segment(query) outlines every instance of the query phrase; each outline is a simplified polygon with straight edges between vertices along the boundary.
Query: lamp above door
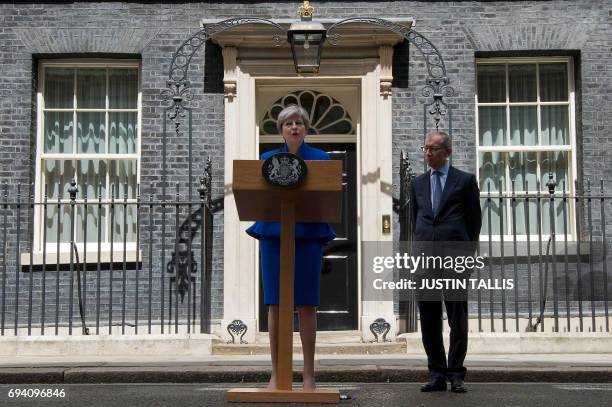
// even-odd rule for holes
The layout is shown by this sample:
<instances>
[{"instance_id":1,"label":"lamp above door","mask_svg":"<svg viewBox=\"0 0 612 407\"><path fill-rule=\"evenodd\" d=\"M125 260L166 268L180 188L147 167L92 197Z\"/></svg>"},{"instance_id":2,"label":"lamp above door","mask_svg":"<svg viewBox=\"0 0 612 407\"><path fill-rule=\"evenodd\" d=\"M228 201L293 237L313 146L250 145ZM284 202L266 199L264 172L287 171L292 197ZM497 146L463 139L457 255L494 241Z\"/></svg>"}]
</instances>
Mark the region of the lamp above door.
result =
<instances>
[{"instance_id":1,"label":"lamp above door","mask_svg":"<svg viewBox=\"0 0 612 407\"><path fill-rule=\"evenodd\" d=\"M313 8L308 1L304 1L304 5L299 8L300 21L291 24L287 32L287 39L291 46L292 54L296 73L301 74L318 74L320 66L322 45L326 37L326 29L320 22L312 21L313 12Z\"/></svg>"}]
</instances>

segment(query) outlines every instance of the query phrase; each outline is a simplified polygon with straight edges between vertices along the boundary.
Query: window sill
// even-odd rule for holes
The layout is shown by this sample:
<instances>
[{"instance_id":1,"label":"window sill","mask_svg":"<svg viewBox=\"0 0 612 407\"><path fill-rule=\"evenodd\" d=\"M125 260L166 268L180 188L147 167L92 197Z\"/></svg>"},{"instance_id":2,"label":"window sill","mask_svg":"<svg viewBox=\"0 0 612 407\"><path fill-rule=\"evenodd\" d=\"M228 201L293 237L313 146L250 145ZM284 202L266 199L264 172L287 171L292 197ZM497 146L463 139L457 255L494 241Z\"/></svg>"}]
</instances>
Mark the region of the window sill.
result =
<instances>
[{"instance_id":1,"label":"window sill","mask_svg":"<svg viewBox=\"0 0 612 407\"><path fill-rule=\"evenodd\" d=\"M58 264L63 265L70 264L70 251L61 251L58 258L57 252L47 252L43 260L43 252L34 252L30 261L30 252L21 253L20 257L21 267L26 267L30 265L37 266L45 264L48 266ZM87 253L79 252L79 260L82 262L86 260L87 264L104 263L111 263L111 254L110 250L101 250L99 259L97 250L95 251L88 251ZM125 262L129 263L142 262L142 251L130 250L125 251ZM124 255L123 250L113 250L112 255L112 263L123 263L124 259ZM73 263L77 264L76 256L73 255Z\"/></svg>"},{"instance_id":2,"label":"window sill","mask_svg":"<svg viewBox=\"0 0 612 407\"><path fill-rule=\"evenodd\" d=\"M489 248L489 242L483 241L479 241L479 251L480 255L486 258L490 257L494 259L513 259L517 256L517 260L526 262L528 258L533 262L539 258L540 250L543 257L547 257L547 251L548 241L546 240L541 242L541 250L539 242L516 242L516 254L514 247L514 242L509 242L505 241L503 245L499 242L491 242L491 251ZM567 242L567 252L565 249L565 241L555 241L555 254L556 261L564 261L566 253L569 261L577 261L578 257L578 243L574 241L572 242ZM583 261L589 261L589 252L590 254L589 242L580 242L580 259ZM553 256L553 246L551 241L548 251L548 256ZM594 246L599 243L593 242ZM502 245L503 247L503 257L502 254Z\"/></svg>"}]
</instances>

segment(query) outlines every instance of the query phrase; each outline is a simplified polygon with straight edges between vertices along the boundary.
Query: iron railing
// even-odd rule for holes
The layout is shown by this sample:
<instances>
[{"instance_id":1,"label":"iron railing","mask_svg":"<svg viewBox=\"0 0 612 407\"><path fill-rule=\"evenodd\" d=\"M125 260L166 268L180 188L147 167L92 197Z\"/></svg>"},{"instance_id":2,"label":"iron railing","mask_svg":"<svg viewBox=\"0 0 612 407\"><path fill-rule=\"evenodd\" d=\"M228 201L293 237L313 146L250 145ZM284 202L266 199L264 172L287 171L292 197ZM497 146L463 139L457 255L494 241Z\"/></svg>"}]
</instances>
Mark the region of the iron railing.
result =
<instances>
[{"instance_id":1,"label":"iron railing","mask_svg":"<svg viewBox=\"0 0 612 407\"><path fill-rule=\"evenodd\" d=\"M472 277L490 281L512 279L515 289L471 290L468 298L473 330L494 332L499 331L610 332L609 313L609 280L610 244L606 229L610 226L607 218L610 214L612 196L607 195L603 179L594 189L588 180L582 185L583 191L577 182L571 191L567 185L557 185L550 173L545 187L522 185L522 190L533 190L541 192L529 193L516 192L512 181L511 192L502 192L501 184L494 193L488 185L486 191L481 191L482 229L478 251L484 259L485 268L473 270ZM412 235L410 220L411 204L409 194L414 173L403 153L400 165L400 196L397 207L400 227L400 248L410 250ZM400 319L404 321L407 332L417 332L417 309L413 295L408 294L399 304Z\"/></svg>"},{"instance_id":2,"label":"iron railing","mask_svg":"<svg viewBox=\"0 0 612 407\"><path fill-rule=\"evenodd\" d=\"M66 196L47 197L44 191L42 200L33 199L33 186L3 184L0 190L0 335L24 335L123 334L196 332L211 333L211 285L213 217L210 193L211 189L210 161L207 162L206 176L200 178L199 200L189 201L176 184L174 197L156 197L151 193L130 198L115 185L110 199L103 200L100 193L94 200L80 194L73 179ZM82 221L78 214L107 214L95 218L95 222ZM127 234L131 224L134 233ZM61 228L69 229L60 236ZM80 326L80 332L74 330L75 326ZM93 233L87 229L96 226Z\"/></svg>"},{"instance_id":3,"label":"iron railing","mask_svg":"<svg viewBox=\"0 0 612 407\"><path fill-rule=\"evenodd\" d=\"M106 201L80 196L75 181L68 190L68 198L34 200L32 188L4 183L0 191L0 335L73 334L74 324L80 324L82 334L118 333L113 327L120 327L121 334L134 333L210 332L213 213L210 195L210 164L205 177L200 178L199 201L186 200L176 184L174 199L138 194L134 200L115 193ZM475 271L477 279L514 278L516 290L470 291L470 313L479 331L604 331L609 332L609 246L607 231L611 196L606 195L603 180L595 190L587 180L582 194L577 183L571 192L565 185L557 186L550 176L546 191L531 193L481 191L483 230L479 250L486 260L486 268ZM402 159L400 167L400 196L398 208L400 227L400 247L409 251L411 234L409 188L414 175L406 159ZM100 213L104 207L110 219L109 241L103 241L99 223L96 238L88 242L87 221L79 225L76 214L93 207ZM408 331L416 331L416 308L414 300L400 301L399 311ZM33 221L37 211L44 220L53 206L57 215L50 220L56 224L55 238L49 236L48 229ZM70 237L63 243L59 237L62 210L68 215ZM128 210L131 206L135 214L136 232L132 242L127 236ZM114 225L118 225L123 235L115 240Z\"/></svg>"}]
</instances>

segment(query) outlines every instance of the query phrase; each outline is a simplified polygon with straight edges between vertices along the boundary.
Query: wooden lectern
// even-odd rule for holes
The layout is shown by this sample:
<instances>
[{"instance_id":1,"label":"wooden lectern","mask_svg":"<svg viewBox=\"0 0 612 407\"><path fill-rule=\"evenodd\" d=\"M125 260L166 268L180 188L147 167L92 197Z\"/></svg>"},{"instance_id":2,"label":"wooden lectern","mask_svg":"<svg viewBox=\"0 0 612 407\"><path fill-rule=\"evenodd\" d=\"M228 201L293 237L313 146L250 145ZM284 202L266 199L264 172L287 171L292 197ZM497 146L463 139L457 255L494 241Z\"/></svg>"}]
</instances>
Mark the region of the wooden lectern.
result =
<instances>
[{"instance_id":1,"label":"wooden lectern","mask_svg":"<svg viewBox=\"0 0 612 407\"><path fill-rule=\"evenodd\" d=\"M234 160L233 165L233 191L240 221L281 221L280 253L279 334L278 357L278 390L270 390L266 388L236 388L228 391L226 399L229 402L290 402L313 403L339 403L339 393L338 389L317 389L313 391L292 390L293 327L295 250L295 222L322 222L333 223L341 221L342 181L342 162L334 160L322 161L307 161L308 173L305 182L296 188L286 188L275 186L267 182L262 175L263 160Z\"/></svg>"}]
</instances>

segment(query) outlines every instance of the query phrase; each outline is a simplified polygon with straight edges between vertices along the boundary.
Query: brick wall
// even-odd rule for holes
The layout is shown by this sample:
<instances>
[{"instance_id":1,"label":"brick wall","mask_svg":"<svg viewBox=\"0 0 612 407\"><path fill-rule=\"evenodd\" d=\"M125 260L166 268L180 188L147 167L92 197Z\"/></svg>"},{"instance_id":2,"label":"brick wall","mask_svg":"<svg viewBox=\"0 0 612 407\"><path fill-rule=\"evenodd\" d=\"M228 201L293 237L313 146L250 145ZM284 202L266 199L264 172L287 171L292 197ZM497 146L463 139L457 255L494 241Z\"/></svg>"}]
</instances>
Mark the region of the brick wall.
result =
<instances>
[{"instance_id":1,"label":"brick wall","mask_svg":"<svg viewBox=\"0 0 612 407\"><path fill-rule=\"evenodd\" d=\"M200 18L221 19L243 15L270 18L294 18L297 2L264 2L254 5L249 2L156 3L84 2L37 4L15 4L3 2L0 7L0 180L11 184L31 182L33 149L36 135L34 85L37 58L67 56L138 55L142 61L143 114L142 119L142 192L159 192L162 133L164 106L159 95L165 87L172 54L184 40L197 31ZM527 52L550 51L576 55L578 89L577 128L579 178L611 180L612 164L606 147L612 144L612 5L596 0L573 1L442 2L433 1L353 2L314 2L316 16L336 19L360 16L393 17L415 17L416 29L436 45L445 59L448 75L457 95L448 100L453 108L454 165L475 172L475 125L474 121L475 53L499 52L509 55L522 55ZM223 197L223 105L221 56L218 48L211 47L194 55L189 71L194 97L192 102L194 175L202 174L205 155L213 156L214 197ZM426 73L423 61L415 47L398 46L394 71L397 79L393 91L393 169L397 174L400 150L406 150L417 171L421 171L422 163L417 147L421 144L424 128L421 92ZM222 317L223 289L223 211L215 214L213 274L213 317ZM168 180L174 193L174 183L179 182L186 194L187 142L185 134L178 138L168 133ZM9 218L9 236L15 232L15 219ZM7 286L14 287L14 274L9 274Z\"/></svg>"}]
</instances>

